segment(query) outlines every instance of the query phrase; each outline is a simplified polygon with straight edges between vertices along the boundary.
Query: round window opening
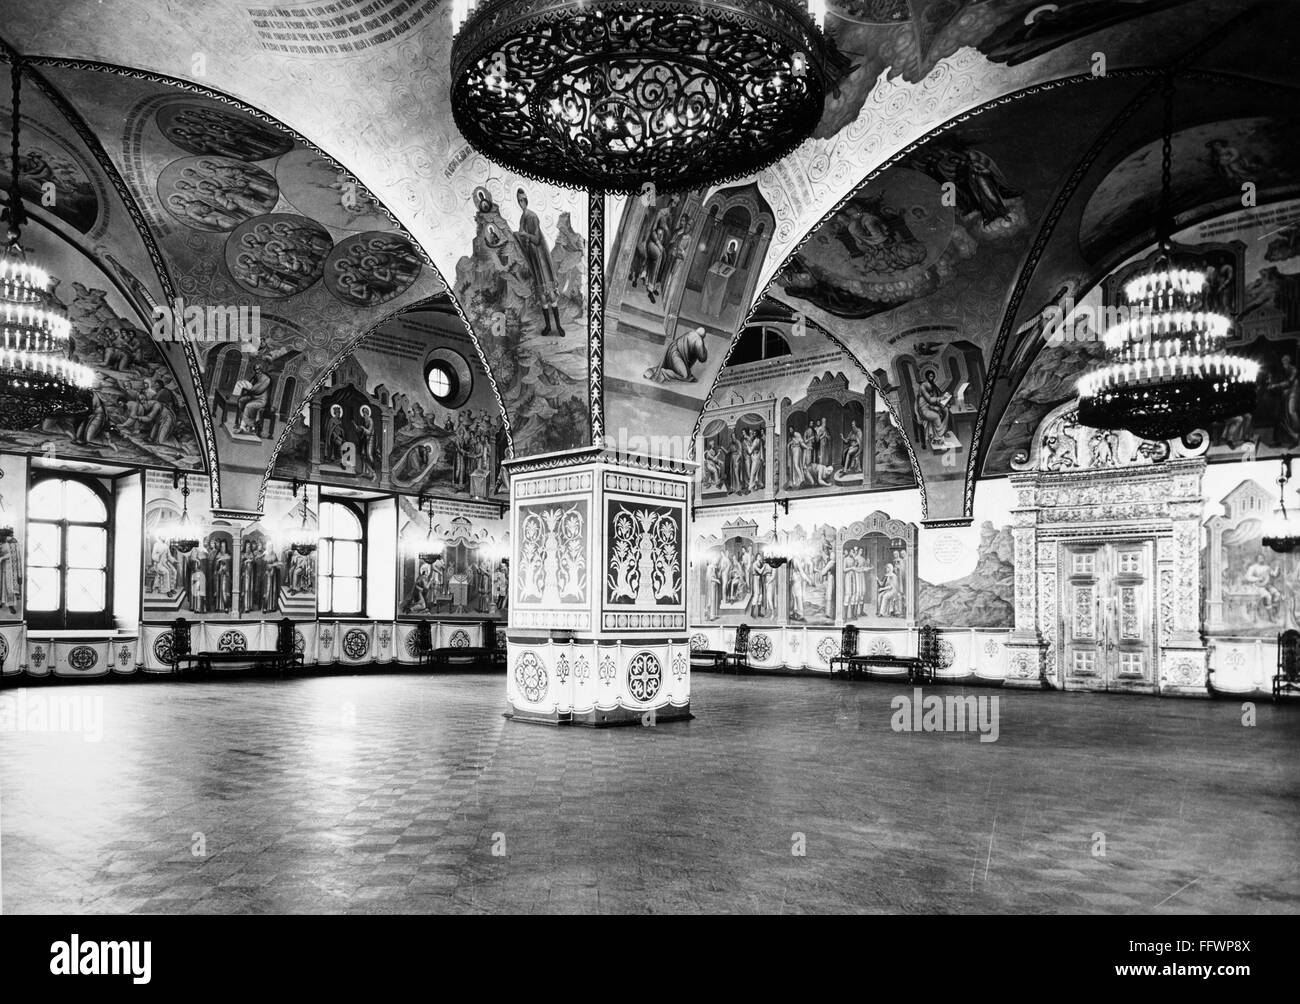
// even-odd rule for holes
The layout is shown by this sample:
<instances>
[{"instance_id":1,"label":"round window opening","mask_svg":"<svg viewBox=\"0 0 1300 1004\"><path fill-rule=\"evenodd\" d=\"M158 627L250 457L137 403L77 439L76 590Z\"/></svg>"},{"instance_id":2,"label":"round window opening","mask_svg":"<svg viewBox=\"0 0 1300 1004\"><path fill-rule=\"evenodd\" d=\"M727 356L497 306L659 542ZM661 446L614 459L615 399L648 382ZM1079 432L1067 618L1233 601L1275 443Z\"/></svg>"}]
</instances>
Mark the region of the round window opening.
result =
<instances>
[{"instance_id":1,"label":"round window opening","mask_svg":"<svg viewBox=\"0 0 1300 1004\"><path fill-rule=\"evenodd\" d=\"M426 382L429 390L435 399L446 402L455 396L459 386L459 381L456 375L449 366L439 361L435 361L429 364L426 371Z\"/></svg>"}]
</instances>

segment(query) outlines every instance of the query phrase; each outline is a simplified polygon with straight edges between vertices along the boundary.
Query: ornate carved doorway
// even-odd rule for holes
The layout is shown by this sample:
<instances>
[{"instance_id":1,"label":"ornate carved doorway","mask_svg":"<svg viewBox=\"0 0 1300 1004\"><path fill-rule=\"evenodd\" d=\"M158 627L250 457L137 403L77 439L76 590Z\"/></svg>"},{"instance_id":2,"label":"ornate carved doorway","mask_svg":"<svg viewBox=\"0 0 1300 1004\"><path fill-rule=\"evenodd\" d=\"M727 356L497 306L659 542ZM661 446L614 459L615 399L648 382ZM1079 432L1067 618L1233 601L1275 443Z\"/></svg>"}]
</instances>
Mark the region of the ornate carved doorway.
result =
<instances>
[{"instance_id":1,"label":"ornate carved doorway","mask_svg":"<svg viewBox=\"0 0 1300 1004\"><path fill-rule=\"evenodd\" d=\"M1155 538L1126 541L1081 541L1061 545L1061 621L1063 661L1063 682L1065 689L1153 692L1156 688L1155 678L1156 652L1154 566Z\"/></svg>"}]
</instances>

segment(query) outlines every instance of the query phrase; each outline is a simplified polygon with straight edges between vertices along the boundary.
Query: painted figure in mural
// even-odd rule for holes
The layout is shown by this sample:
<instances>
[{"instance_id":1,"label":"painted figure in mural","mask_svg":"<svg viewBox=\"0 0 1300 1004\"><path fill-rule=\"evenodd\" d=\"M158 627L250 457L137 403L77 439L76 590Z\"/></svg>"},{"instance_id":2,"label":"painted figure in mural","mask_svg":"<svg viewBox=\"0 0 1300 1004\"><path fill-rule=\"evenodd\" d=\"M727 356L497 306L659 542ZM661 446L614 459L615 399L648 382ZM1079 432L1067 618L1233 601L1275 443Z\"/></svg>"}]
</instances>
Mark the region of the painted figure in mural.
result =
<instances>
[{"instance_id":1,"label":"painted figure in mural","mask_svg":"<svg viewBox=\"0 0 1300 1004\"><path fill-rule=\"evenodd\" d=\"M807 478L807 473L805 469L805 459L807 452L807 446L802 432L794 426L790 426L787 435L787 439L789 458L788 487L801 487L805 485Z\"/></svg>"},{"instance_id":2,"label":"painted figure in mural","mask_svg":"<svg viewBox=\"0 0 1300 1004\"><path fill-rule=\"evenodd\" d=\"M230 155L246 161L261 160L284 153L284 141L278 135L251 123L247 123L232 115L204 108L191 108L178 113L166 131L168 135L179 140L182 147L215 155Z\"/></svg>"},{"instance_id":3,"label":"painted figure in mural","mask_svg":"<svg viewBox=\"0 0 1300 1004\"><path fill-rule=\"evenodd\" d=\"M232 556L225 541L220 539L217 543L217 550L212 560L214 584L213 597L213 611L218 612L229 612L231 608L232 592Z\"/></svg>"},{"instance_id":4,"label":"painted figure in mural","mask_svg":"<svg viewBox=\"0 0 1300 1004\"><path fill-rule=\"evenodd\" d=\"M764 440L759 430L750 430L746 447L747 491L752 492L762 492L763 485L766 469L766 452Z\"/></svg>"},{"instance_id":5,"label":"painted figure in mural","mask_svg":"<svg viewBox=\"0 0 1300 1004\"><path fill-rule=\"evenodd\" d=\"M835 611L835 589L836 557L834 547L829 541L823 540L819 566L816 571L816 577L820 580L823 594L823 610L828 612Z\"/></svg>"},{"instance_id":6,"label":"painted figure in mural","mask_svg":"<svg viewBox=\"0 0 1300 1004\"><path fill-rule=\"evenodd\" d=\"M21 604L22 556L16 537L12 534L7 534L0 542L0 604L12 614L16 613Z\"/></svg>"},{"instance_id":7,"label":"painted figure in mural","mask_svg":"<svg viewBox=\"0 0 1300 1004\"><path fill-rule=\"evenodd\" d=\"M739 438L733 438L727 450L726 475L726 483L728 490L733 493L739 493L743 491L746 479L745 472L745 456Z\"/></svg>"},{"instance_id":8,"label":"painted figure in mural","mask_svg":"<svg viewBox=\"0 0 1300 1004\"><path fill-rule=\"evenodd\" d=\"M503 613L507 610L508 604L509 566L508 560L504 560L494 569L492 586L493 594L493 604L497 613Z\"/></svg>"},{"instance_id":9,"label":"painted figure in mural","mask_svg":"<svg viewBox=\"0 0 1300 1004\"><path fill-rule=\"evenodd\" d=\"M191 561L191 569L189 577L189 605L192 612L199 613L207 612L207 585L202 560L196 555Z\"/></svg>"},{"instance_id":10,"label":"painted figure in mural","mask_svg":"<svg viewBox=\"0 0 1300 1004\"><path fill-rule=\"evenodd\" d=\"M737 263L739 255L739 242L733 239L728 242L724 251L720 256L716 264L731 267L735 267Z\"/></svg>"},{"instance_id":11,"label":"painted figure in mural","mask_svg":"<svg viewBox=\"0 0 1300 1004\"><path fill-rule=\"evenodd\" d=\"M154 379L149 389L145 407L138 415L139 429L152 443L170 445L174 443L172 431L176 421L176 403L174 393L159 379Z\"/></svg>"},{"instance_id":12,"label":"painted figure in mural","mask_svg":"<svg viewBox=\"0 0 1300 1004\"><path fill-rule=\"evenodd\" d=\"M698 378L692 374L695 364L708 361L705 329L701 326L691 330L682 329L668 340L661 363L645 372L644 378L659 383L672 380L684 382L697 382Z\"/></svg>"},{"instance_id":13,"label":"painted figure in mural","mask_svg":"<svg viewBox=\"0 0 1300 1004\"><path fill-rule=\"evenodd\" d=\"M803 621L805 617L805 593L811 587L810 572L811 562L806 558L797 558L789 564L789 617L791 621Z\"/></svg>"},{"instance_id":14,"label":"painted figure in mural","mask_svg":"<svg viewBox=\"0 0 1300 1004\"><path fill-rule=\"evenodd\" d=\"M357 425L359 435L358 450L360 465L360 474L364 477L373 477L375 472L374 467L375 443L375 424L372 414L372 410L369 405L362 405L359 410Z\"/></svg>"},{"instance_id":15,"label":"painted figure in mural","mask_svg":"<svg viewBox=\"0 0 1300 1004\"><path fill-rule=\"evenodd\" d=\"M724 478L725 454L721 446L717 441L713 440L706 446L703 471L703 486L705 490L726 487Z\"/></svg>"},{"instance_id":16,"label":"painted figure in mural","mask_svg":"<svg viewBox=\"0 0 1300 1004\"><path fill-rule=\"evenodd\" d=\"M662 269L660 285L666 296L671 300L674 278L677 274L680 266L689 253L692 233L692 217L684 212L669 240L666 256Z\"/></svg>"},{"instance_id":17,"label":"painted figure in mural","mask_svg":"<svg viewBox=\"0 0 1300 1004\"><path fill-rule=\"evenodd\" d=\"M324 456L322 460L326 463L341 463L342 452L344 443L343 412L342 406L336 403L330 406L329 415L323 430Z\"/></svg>"},{"instance_id":18,"label":"painted figure in mural","mask_svg":"<svg viewBox=\"0 0 1300 1004\"><path fill-rule=\"evenodd\" d=\"M904 605L901 584L894 563L886 563L885 575L879 580L880 590L877 600L877 615L884 617L902 617L904 612Z\"/></svg>"},{"instance_id":19,"label":"painted figure in mural","mask_svg":"<svg viewBox=\"0 0 1300 1004\"><path fill-rule=\"evenodd\" d=\"M516 237L523 251L532 274L534 291L545 318L544 336L565 336L558 308L559 294L554 264L537 214L529 209L529 199L521 187L517 192L517 200L521 210L521 217Z\"/></svg>"},{"instance_id":20,"label":"painted figure in mural","mask_svg":"<svg viewBox=\"0 0 1300 1004\"><path fill-rule=\"evenodd\" d=\"M279 608L279 597L283 567L283 562L279 553L272 547L268 545L265 552L263 565L262 604L263 612L276 612Z\"/></svg>"},{"instance_id":21,"label":"painted figure in mural","mask_svg":"<svg viewBox=\"0 0 1300 1004\"><path fill-rule=\"evenodd\" d=\"M653 214L649 231L646 237L644 256L644 275L646 282L646 291L652 303L656 302L663 289L662 282L668 257L672 250L673 240L672 220L680 200L679 196L674 193L663 207L658 208Z\"/></svg>"},{"instance_id":22,"label":"painted figure in mural","mask_svg":"<svg viewBox=\"0 0 1300 1004\"><path fill-rule=\"evenodd\" d=\"M706 603L706 619L712 621L718 619L720 613L722 596L721 576L718 556L711 556L706 565L705 578L707 592Z\"/></svg>"},{"instance_id":23,"label":"painted figure in mural","mask_svg":"<svg viewBox=\"0 0 1300 1004\"><path fill-rule=\"evenodd\" d=\"M1009 200L1019 197L1021 193L1010 185L999 167L989 155L977 150L966 148L947 147L935 150L920 157L917 166L942 183L951 182L955 190L958 210L964 217L977 212L985 225L1011 216Z\"/></svg>"},{"instance_id":24,"label":"painted figure in mural","mask_svg":"<svg viewBox=\"0 0 1300 1004\"><path fill-rule=\"evenodd\" d=\"M845 616L846 620L855 620L859 615L859 594L857 572L857 557L855 548L847 548L843 558Z\"/></svg>"},{"instance_id":25,"label":"painted figure in mural","mask_svg":"<svg viewBox=\"0 0 1300 1004\"><path fill-rule=\"evenodd\" d=\"M1274 435L1274 446L1285 447L1300 445L1300 370L1298 370L1295 356L1283 355L1280 360L1282 371L1280 379L1268 383L1268 389L1281 395L1280 412Z\"/></svg>"},{"instance_id":26,"label":"painted figure in mural","mask_svg":"<svg viewBox=\"0 0 1300 1004\"><path fill-rule=\"evenodd\" d=\"M1273 619L1283 595L1274 583L1275 578L1279 578L1277 568L1267 564L1258 556L1247 568L1242 578L1242 582L1247 591L1255 596L1257 619L1268 622Z\"/></svg>"},{"instance_id":27,"label":"painted figure in mural","mask_svg":"<svg viewBox=\"0 0 1300 1004\"><path fill-rule=\"evenodd\" d=\"M258 428L263 412L269 403L271 379L260 362L254 364L252 381L238 396L236 404L240 417L237 431L259 435Z\"/></svg>"},{"instance_id":28,"label":"painted figure in mural","mask_svg":"<svg viewBox=\"0 0 1300 1004\"><path fill-rule=\"evenodd\" d=\"M152 576L152 592L170 597L175 594L177 586L177 564L165 534L159 533L153 540L150 557L150 568Z\"/></svg>"},{"instance_id":29,"label":"painted figure in mural","mask_svg":"<svg viewBox=\"0 0 1300 1004\"><path fill-rule=\"evenodd\" d=\"M256 541L249 540L243 542L241 547L240 592L241 600L240 607L242 612L248 613L254 608L255 598L258 594L257 586L259 579L257 568L258 555Z\"/></svg>"},{"instance_id":30,"label":"painted figure in mural","mask_svg":"<svg viewBox=\"0 0 1300 1004\"><path fill-rule=\"evenodd\" d=\"M937 372L931 368L924 371L922 382L917 385L915 412L923 427L928 443L932 449L942 449L947 441L950 429L950 413L948 405L951 395L940 390L937 383Z\"/></svg>"},{"instance_id":31,"label":"painted figure in mural","mask_svg":"<svg viewBox=\"0 0 1300 1004\"><path fill-rule=\"evenodd\" d=\"M851 423L851 430L842 437L844 449L843 460L843 471L862 473L863 451L863 433L860 425L855 418Z\"/></svg>"},{"instance_id":32,"label":"painted figure in mural","mask_svg":"<svg viewBox=\"0 0 1300 1004\"><path fill-rule=\"evenodd\" d=\"M290 560L288 591L294 595L311 591L311 557L307 554L296 550L291 553Z\"/></svg>"},{"instance_id":33,"label":"painted figure in mural","mask_svg":"<svg viewBox=\"0 0 1300 1004\"><path fill-rule=\"evenodd\" d=\"M1207 152L1206 160L1222 180L1235 187L1239 187L1242 183L1257 178L1262 167L1258 161L1242 155L1238 149L1220 137L1208 141L1205 145Z\"/></svg>"},{"instance_id":34,"label":"painted figure in mural","mask_svg":"<svg viewBox=\"0 0 1300 1004\"><path fill-rule=\"evenodd\" d=\"M764 618L768 616L769 612L766 607L766 577L775 571L762 560L754 560L749 566L749 603L746 611L750 617L759 618Z\"/></svg>"}]
</instances>

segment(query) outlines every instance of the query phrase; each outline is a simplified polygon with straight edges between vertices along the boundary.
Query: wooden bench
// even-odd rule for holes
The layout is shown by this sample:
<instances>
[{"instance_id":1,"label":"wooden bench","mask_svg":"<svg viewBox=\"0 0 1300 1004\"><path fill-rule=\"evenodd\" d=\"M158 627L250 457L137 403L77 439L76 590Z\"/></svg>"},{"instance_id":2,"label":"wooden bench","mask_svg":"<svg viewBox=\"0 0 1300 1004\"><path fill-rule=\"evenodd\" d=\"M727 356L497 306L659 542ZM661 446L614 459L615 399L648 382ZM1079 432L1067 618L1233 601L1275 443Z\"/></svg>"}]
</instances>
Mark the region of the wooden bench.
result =
<instances>
[{"instance_id":1,"label":"wooden bench","mask_svg":"<svg viewBox=\"0 0 1300 1004\"><path fill-rule=\"evenodd\" d=\"M449 669L453 667L487 667L493 670L504 670L506 666L506 650L496 644L496 621L487 620L483 622L483 640L490 643L479 646L454 646L432 649L428 654L429 665L434 668ZM428 624L424 621L423 626L431 644L431 633L428 629ZM417 639L417 648L421 645Z\"/></svg>"},{"instance_id":2,"label":"wooden bench","mask_svg":"<svg viewBox=\"0 0 1300 1004\"><path fill-rule=\"evenodd\" d=\"M846 626L842 634L840 654L830 660L832 677L837 664L844 666L843 675L851 680L866 676L867 668L898 668L906 671L909 681L913 683L933 682L939 663L939 633L936 627L926 624L918 629L918 656L898 656L886 653L862 654L857 653L858 629L852 625Z\"/></svg>"},{"instance_id":3,"label":"wooden bench","mask_svg":"<svg viewBox=\"0 0 1300 1004\"><path fill-rule=\"evenodd\" d=\"M214 665L251 663L256 666L268 666L280 674L296 665L303 665L303 654L297 651L294 625L290 619L284 618L278 623L276 648L269 650L193 651L191 624L184 618L176 618L171 629L171 663L173 672L210 672Z\"/></svg>"}]
</instances>

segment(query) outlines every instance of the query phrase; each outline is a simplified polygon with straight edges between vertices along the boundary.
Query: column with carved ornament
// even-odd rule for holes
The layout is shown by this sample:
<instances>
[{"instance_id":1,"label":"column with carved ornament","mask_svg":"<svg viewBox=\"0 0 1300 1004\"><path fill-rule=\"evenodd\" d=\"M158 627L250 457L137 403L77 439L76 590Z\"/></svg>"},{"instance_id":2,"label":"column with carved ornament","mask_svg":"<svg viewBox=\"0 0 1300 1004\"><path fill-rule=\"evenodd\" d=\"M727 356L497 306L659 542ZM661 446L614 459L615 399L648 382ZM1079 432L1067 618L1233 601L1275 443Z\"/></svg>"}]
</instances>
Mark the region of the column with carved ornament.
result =
<instances>
[{"instance_id":1,"label":"column with carved ornament","mask_svg":"<svg viewBox=\"0 0 1300 1004\"><path fill-rule=\"evenodd\" d=\"M508 717L516 721L595 726L652 725L690 717L690 656L687 609L687 518L694 464L656 462L596 448L508 463L511 474L512 547L507 686Z\"/></svg>"}]
</instances>

